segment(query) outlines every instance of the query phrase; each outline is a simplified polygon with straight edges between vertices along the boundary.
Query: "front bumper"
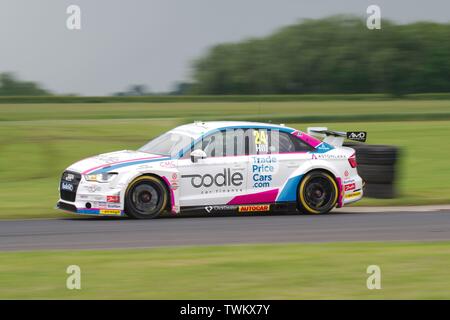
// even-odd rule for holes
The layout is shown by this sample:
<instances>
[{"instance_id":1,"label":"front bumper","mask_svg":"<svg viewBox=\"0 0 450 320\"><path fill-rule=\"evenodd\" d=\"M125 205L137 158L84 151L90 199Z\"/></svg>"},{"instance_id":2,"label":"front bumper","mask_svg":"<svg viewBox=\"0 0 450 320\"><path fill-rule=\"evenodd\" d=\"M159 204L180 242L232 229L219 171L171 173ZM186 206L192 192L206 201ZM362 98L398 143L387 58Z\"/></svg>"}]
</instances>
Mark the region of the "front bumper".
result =
<instances>
[{"instance_id":1,"label":"front bumper","mask_svg":"<svg viewBox=\"0 0 450 320\"><path fill-rule=\"evenodd\" d=\"M84 180L79 173L65 171L63 174L60 185L60 198L56 206L59 209L73 213L87 215L116 216L125 216L123 200L122 188L108 183L101 183L91 182ZM67 175L69 172L72 176L69 182L67 179ZM62 190L65 188L69 190Z\"/></svg>"},{"instance_id":2,"label":"front bumper","mask_svg":"<svg viewBox=\"0 0 450 320\"><path fill-rule=\"evenodd\" d=\"M73 204L59 200L56 205L56 208L67 212L82 215L87 215L108 216L121 217L126 216L124 210L113 209L91 208L78 208Z\"/></svg>"}]
</instances>

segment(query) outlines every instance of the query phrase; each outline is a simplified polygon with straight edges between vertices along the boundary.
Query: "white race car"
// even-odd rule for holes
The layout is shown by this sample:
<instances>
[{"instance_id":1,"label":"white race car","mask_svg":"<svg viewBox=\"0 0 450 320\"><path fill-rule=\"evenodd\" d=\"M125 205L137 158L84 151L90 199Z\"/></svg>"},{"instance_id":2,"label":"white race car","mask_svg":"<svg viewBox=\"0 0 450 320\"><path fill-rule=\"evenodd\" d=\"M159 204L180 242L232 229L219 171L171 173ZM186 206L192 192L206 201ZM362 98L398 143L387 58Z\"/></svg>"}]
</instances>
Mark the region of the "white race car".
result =
<instances>
[{"instance_id":1,"label":"white race car","mask_svg":"<svg viewBox=\"0 0 450 320\"><path fill-rule=\"evenodd\" d=\"M152 140L136 151L125 150L99 155L76 162L63 172L60 183L60 199L57 204L59 209L79 214L110 216L126 216L134 218L154 218L166 212L176 215L190 210L201 211L207 214L230 212L249 213L285 210L297 210L302 213L317 214L327 213L332 209L357 201L363 197L363 182L357 171L355 150L342 146L345 138L365 142L366 132L341 132L331 131L326 128L308 128L308 133L281 125L246 122L196 122L178 127Z\"/></svg>"}]
</instances>

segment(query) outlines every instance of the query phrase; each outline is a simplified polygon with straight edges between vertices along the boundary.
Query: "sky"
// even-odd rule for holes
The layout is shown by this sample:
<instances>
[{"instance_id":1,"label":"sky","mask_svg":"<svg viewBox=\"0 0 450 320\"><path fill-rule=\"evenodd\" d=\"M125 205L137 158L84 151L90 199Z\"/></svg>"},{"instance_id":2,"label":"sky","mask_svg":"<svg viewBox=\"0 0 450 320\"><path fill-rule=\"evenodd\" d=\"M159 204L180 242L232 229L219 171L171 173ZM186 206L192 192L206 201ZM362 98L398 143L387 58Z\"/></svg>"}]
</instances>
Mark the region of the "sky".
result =
<instances>
[{"instance_id":1,"label":"sky","mask_svg":"<svg viewBox=\"0 0 450 320\"><path fill-rule=\"evenodd\" d=\"M330 0L161 0L0 0L0 72L14 72L23 80L38 81L45 88L59 94L105 95L124 90L131 84L144 84L153 92L171 91L175 82L189 80L192 73L192 62L215 44L265 36L284 26L296 23L306 18L320 18L337 14L350 14L367 19L366 8L373 3L380 7L382 17L401 23L420 21L450 22L450 1L446 0L345 0L340 1ZM81 10L81 30L69 30L65 24L69 16L66 12L69 5L78 5Z\"/></svg>"}]
</instances>

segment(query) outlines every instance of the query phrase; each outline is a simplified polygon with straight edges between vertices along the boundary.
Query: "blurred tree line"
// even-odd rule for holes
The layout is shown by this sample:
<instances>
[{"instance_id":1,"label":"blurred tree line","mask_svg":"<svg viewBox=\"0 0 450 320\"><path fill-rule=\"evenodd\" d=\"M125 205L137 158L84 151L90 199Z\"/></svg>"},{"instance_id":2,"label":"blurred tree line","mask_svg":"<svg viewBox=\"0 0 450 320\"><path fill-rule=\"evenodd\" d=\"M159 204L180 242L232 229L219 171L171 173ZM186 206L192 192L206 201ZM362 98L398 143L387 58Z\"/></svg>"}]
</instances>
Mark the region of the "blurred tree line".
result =
<instances>
[{"instance_id":1,"label":"blurred tree line","mask_svg":"<svg viewBox=\"0 0 450 320\"><path fill-rule=\"evenodd\" d=\"M208 53L194 63L193 83L187 87L190 94L291 94L314 93L388 93L396 95L430 92L450 92L450 24L444 24L421 22L404 25L399 25L383 20L381 30L368 30L365 20L347 16L334 16L318 20L306 20L298 24L286 27L267 37L235 43L220 44L210 49Z\"/></svg>"},{"instance_id":2,"label":"blurred tree line","mask_svg":"<svg viewBox=\"0 0 450 320\"><path fill-rule=\"evenodd\" d=\"M37 96L50 95L50 92L43 89L35 82L23 81L18 80L14 74L10 73L0 73L0 96Z\"/></svg>"}]
</instances>

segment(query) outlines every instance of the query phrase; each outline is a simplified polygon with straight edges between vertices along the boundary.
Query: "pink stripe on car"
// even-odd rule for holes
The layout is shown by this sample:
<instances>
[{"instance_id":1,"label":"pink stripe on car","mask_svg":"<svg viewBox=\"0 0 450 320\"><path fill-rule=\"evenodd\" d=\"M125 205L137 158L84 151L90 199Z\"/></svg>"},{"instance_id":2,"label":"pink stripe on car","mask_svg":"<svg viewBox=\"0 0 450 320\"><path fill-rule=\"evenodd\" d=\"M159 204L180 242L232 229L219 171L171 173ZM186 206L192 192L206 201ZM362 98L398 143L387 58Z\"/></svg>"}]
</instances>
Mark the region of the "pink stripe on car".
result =
<instances>
[{"instance_id":1,"label":"pink stripe on car","mask_svg":"<svg viewBox=\"0 0 450 320\"><path fill-rule=\"evenodd\" d=\"M228 201L228 205L250 204L261 203L268 203L275 202L275 200L278 194L279 190L280 189L272 189L274 190L265 191L257 193L245 195L237 196L233 198L229 203Z\"/></svg>"}]
</instances>

